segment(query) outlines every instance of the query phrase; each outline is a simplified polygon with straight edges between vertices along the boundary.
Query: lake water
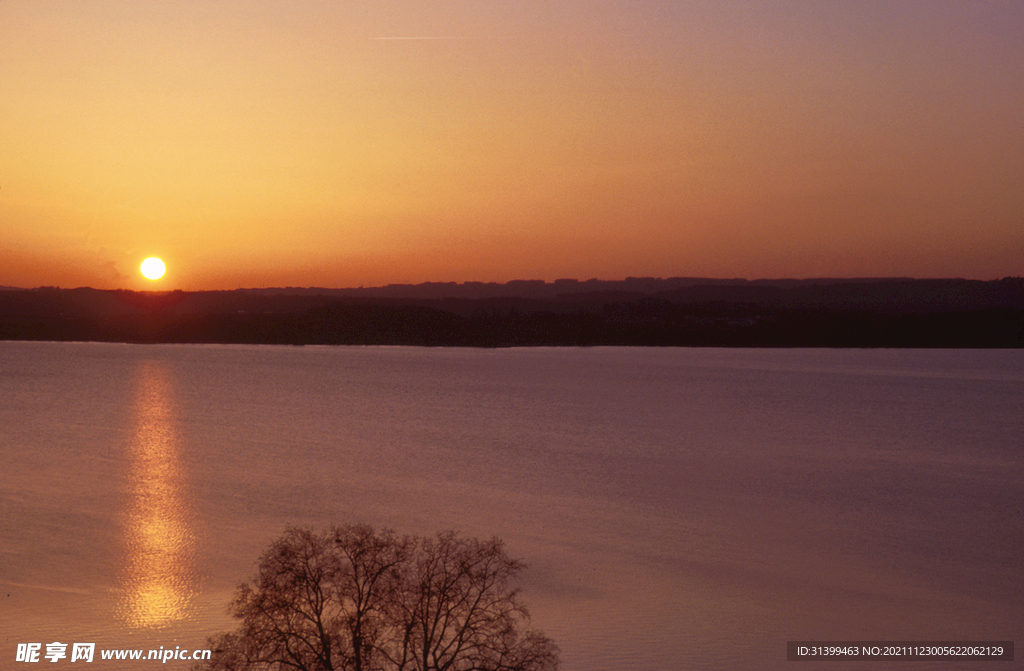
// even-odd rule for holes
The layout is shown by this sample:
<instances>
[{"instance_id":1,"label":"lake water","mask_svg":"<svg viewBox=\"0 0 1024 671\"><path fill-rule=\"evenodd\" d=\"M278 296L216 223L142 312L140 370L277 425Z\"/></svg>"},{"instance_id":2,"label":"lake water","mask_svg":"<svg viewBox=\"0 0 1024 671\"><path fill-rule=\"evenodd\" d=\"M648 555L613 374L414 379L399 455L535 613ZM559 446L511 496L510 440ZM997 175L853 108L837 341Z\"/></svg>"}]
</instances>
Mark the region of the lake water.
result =
<instances>
[{"instance_id":1,"label":"lake water","mask_svg":"<svg viewBox=\"0 0 1024 671\"><path fill-rule=\"evenodd\" d=\"M19 642L94 642L102 648L205 648L205 637L233 627L225 609L236 584L250 575L261 551L288 526L362 522L420 536L451 527L467 535L503 537L511 555L525 560L524 598L538 627L559 643L566 671L689 669L786 669L786 640L1024 640L1024 351L634 349L466 349L197 346L1 342L0 361L0 668L34 668L13 663ZM152 666L95 659L93 668L110 670ZM921 662L871 668L958 668ZM1013 664L974 662L970 669L1007 668Z\"/></svg>"}]
</instances>

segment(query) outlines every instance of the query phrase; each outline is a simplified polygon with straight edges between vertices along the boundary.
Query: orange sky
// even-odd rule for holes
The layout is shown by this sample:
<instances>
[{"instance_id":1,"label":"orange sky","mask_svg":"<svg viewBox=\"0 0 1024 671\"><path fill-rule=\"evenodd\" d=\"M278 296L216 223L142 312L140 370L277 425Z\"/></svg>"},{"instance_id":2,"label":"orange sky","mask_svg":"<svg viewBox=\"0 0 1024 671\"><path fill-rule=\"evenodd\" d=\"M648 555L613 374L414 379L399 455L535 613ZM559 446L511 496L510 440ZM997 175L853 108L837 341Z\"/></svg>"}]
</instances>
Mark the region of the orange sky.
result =
<instances>
[{"instance_id":1,"label":"orange sky","mask_svg":"<svg viewBox=\"0 0 1024 671\"><path fill-rule=\"evenodd\" d=\"M1020 0L859 0L855 2L702 0L584 0L306 1L4 0L0 13L0 285L192 290L277 286L368 286L399 282L670 276L745 277L891 276L992 278L1024 274L1024 5ZM155 284L141 278L137 265L150 254L164 258L169 273Z\"/></svg>"}]
</instances>

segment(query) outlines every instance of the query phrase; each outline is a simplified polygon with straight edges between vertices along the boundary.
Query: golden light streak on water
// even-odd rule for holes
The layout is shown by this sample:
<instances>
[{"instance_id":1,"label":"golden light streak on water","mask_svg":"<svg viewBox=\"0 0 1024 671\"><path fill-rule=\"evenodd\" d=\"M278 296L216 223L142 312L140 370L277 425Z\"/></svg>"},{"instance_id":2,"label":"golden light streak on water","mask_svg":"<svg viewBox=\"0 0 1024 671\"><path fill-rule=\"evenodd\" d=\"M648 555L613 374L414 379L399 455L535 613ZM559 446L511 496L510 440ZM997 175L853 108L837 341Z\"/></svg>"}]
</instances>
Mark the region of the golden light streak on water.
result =
<instances>
[{"instance_id":1,"label":"golden light streak on water","mask_svg":"<svg viewBox=\"0 0 1024 671\"><path fill-rule=\"evenodd\" d=\"M162 362L147 361L140 364L133 407L134 438L128 446L129 478L128 491L129 497L124 534L125 558L118 585L120 593L118 615L122 622L132 628L159 628L193 617L197 587L196 583L195 540L189 524L190 509L183 491L184 478L176 434L174 386L171 374Z\"/></svg>"}]
</instances>

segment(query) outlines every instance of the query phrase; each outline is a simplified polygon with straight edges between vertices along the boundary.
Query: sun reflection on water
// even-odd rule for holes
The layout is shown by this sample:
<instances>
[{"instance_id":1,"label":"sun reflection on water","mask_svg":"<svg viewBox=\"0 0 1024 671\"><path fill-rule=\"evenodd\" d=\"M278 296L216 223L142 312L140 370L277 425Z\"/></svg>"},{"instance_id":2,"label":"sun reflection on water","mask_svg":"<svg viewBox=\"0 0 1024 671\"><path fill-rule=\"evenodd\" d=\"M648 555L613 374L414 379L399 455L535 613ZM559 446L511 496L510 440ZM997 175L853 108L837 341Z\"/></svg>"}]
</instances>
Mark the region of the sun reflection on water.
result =
<instances>
[{"instance_id":1,"label":"sun reflection on water","mask_svg":"<svg viewBox=\"0 0 1024 671\"><path fill-rule=\"evenodd\" d=\"M171 373L161 362L147 361L139 365L133 409L134 436L127 449L129 475L124 544L126 556L120 576L118 614L125 624L134 628L157 628L183 620L194 614L194 603L197 591L194 551L195 539L189 524L190 510L183 492L185 476L180 459L176 430L174 388Z\"/></svg>"}]
</instances>

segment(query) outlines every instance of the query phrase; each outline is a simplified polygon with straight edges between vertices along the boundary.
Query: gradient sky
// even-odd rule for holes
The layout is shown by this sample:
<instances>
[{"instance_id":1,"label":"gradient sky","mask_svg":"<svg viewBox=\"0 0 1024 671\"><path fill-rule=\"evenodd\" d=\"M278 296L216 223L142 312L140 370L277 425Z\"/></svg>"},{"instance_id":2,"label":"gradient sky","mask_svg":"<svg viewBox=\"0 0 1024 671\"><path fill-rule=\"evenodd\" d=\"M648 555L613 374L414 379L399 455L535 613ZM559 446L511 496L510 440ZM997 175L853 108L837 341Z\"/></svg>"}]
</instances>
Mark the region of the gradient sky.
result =
<instances>
[{"instance_id":1,"label":"gradient sky","mask_svg":"<svg viewBox=\"0 0 1024 671\"><path fill-rule=\"evenodd\" d=\"M826 2L815 0L337 0L329 2L297 0L2 0L0 12L0 285L192 290L279 286L372 286L400 282L692 276L753 278L887 276L992 278L1024 274L1024 3L1020 0L866 0ZM164 258L169 273L155 284L141 278L137 265L149 254Z\"/></svg>"}]
</instances>

